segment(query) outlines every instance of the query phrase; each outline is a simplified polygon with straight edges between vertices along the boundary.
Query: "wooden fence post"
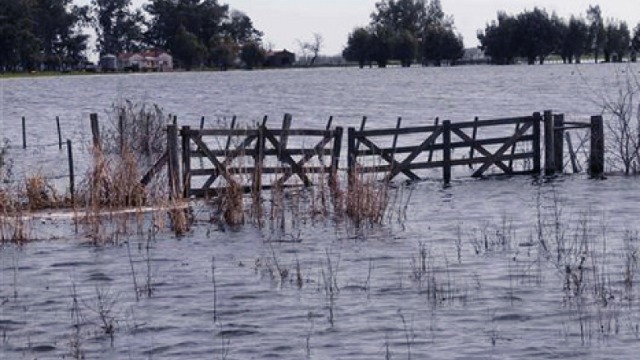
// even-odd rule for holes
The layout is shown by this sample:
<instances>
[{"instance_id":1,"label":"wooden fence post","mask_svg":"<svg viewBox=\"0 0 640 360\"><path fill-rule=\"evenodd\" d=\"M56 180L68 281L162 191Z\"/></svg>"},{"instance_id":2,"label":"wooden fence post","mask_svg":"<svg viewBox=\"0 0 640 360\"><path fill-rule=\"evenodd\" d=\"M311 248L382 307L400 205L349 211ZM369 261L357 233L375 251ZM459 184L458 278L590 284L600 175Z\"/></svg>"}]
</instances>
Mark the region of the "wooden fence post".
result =
<instances>
[{"instance_id":1,"label":"wooden fence post","mask_svg":"<svg viewBox=\"0 0 640 360\"><path fill-rule=\"evenodd\" d=\"M335 181L336 179L339 168L340 159L342 143L343 133L343 127L336 127L334 131L334 140L332 152L331 171L331 176Z\"/></svg>"},{"instance_id":2,"label":"wooden fence post","mask_svg":"<svg viewBox=\"0 0 640 360\"><path fill-rule=\"evenodd\" d=\"M56 116L56 124L58 137L59 143L59 150L62 150L62 146L63 144L62 140L60 123L59 116Z\"/></svg>"},{"instance_id":3,"label":"wooden fence post","mask_svg":"<svg viewBox=\"0 0 640 360\"><path fill-rule=\"evenodd\" d=\"M541 171L541 129L540 124L542 120L541 113L537 112L533 114L533 145L532 143L533 151L533 171L532 169L534 175L539 175Z\"/></svg>"},{"instance_id":4,"label":"wooden fence post","mask_svg":"<svg viewBox=\"0 0 640 360\"><path fill-rule=\"evenodd\" d=\"M391 170L392 174L395 170L394 168L396 163L395 159L396 153L397 144L398 136L398 131L401 127L402 119L402 117L398 117L395 129L396 130L394 133L392 143L391 165Z\"/></svg>"},{"instance_id":5,"label":"wooden fence post","mask_svg":"<svg viewBox=\"0 0 640 360\"><path fill-rule=\"evenodd\" d=\"M348 187L349 189L353 189L356 172L355 170L356 164L357 149L356 142L355 128L349 126L348 131L347 165Z\"/></svg>"},{"instance_id":6,"label":"wooden fence post","mask_svg":"<svg viewBox=\"0 0 640 360\"><path fill-rule=\"evenodd\" d=\"M67 139L66 141L67 147L68 161L69 173L69 177L70 191L72 202L76 201L75 200L75 190L74 167L74 162L73 157L72 144L71 140Z\"/></svg>"},{"instance_id":7,"label":"wooden fence post","mask_svg":"<svg viewBox=\"0 0 640 360\"><path fill-rule=\"evenodd\" d=\"M435 142L429 147L428 162L431 163L433 158L433 146L435 143ZM439 126L439 117L436 117L434 121L434 126L437 127Z\"/></svg>"},{"instance_id":8,"label":"wooden fence post","mask_svg":"<svg viewBox=\"0 0 640 360\"><path fill-rule=\"evenodd\" d=\"M191 189L191 163L190 140L190 132L191 134L190 126L183 126L180 133L181 138L182 154L182 173L183 195L184 198L189 198Z\"/></svg>"},{"instance_id":9,"label":"wooden fence post","mask_svg":"<svg viewBox=\"0 0 640 360\"><path fill-rule=\"evenodd\" d=\"M96 149L101 147L99 126L98 117L97 113L91 113L90 115L91 129L92 135L93 145Z\"/></svg>"},{"instance_id":10,"label":"wooden fence post","mask_svg":"<svg viewBox=\"0 0 640 360\"><path fill-rule=\"evenodd\" d=\"M545 176L550 176L554 174L556 169L555 163L555 159L554 134L554 119L553 115L551 111L548 110L544 112L544 157L545 161L544 166L544 172Z\"/></svg>"},{"instance_id":11,"label":"wooden fence post","mask_svg":"<svg viewBox=\"0 0 640 360\"><path fill-rule=\"evenodd\" d=\"M444 185L447 186L450 184L451 176L451 120L444 120L442 124L443 128L443 175Z\"/></svg>"},{"instance_id":12,"label":"wooden fence post","mask_svg":"<svg viewBox=\"0 0 640 360\"><path fill-rule=\"evenodd\" d=\"M22 137L23 149L26 149L27 147L26 134L26 120L24 116L22 118Z\"/></svg>"},{"instance_id":13,"label":"wooden fence post","mask_svg":"<svg viewBox=\"0 0 640 360\"><path fill-rule=\"evenodd\" d=\"M554 116L554 154L555 172L562 174L564 170L564 114L558 114Z\"/></svg>"},{"instance_id":14,"label":"wooden fence post","mask_svg":"<svg viewBox=\"0 0 640 360\"><path fill-rule=\"evenodd\" d=\"M255 196L259 195L262 189L262 175L265 152L265 131L267 131L266 127L267 126L263 125L258 128L258 136L255 149L254 162L253 187L253 195Z\"/></svg>"},{"instance_id":15,"label":"wooden fence post","mask_svg":"<svg viewBox=\"0 0 640 360\"><path fill-rule=\"evenodd\" d=\"M478 126L477 126L479 119L477 115L474 119L474 124L472 132L472 142L469 154L469 159L473 161L474 155L475 145L476 143ZM473 169L473 163L469 163L469 168Z\"/></svg>"},{"instance_id":16,"label":"wooden fence post","mask_svg":"<svg viewBox=\"0 0 640 360\"><path fill-rule=\"evenodd\" d=\"M604 129L602 116L591 116L590 157L589 162L590 176L593 178L602 178L604 173Z\"/></svg>"},{"instance_id":17,"label":"wooden fence post","mask_svg":"<svg viewBox=\"0 0 640 360\"><path fill-rule=\"evenodd\" d=\"M177 125L171 124L167 126L167 149L169 157L168 166L168 175L170 191L170 199L175 199L180 194L179 173L178 144L178 136Z\"/></svg>"},{"instance_id":18,"label":"wooden fence post","mask_svg":"<svg viewBox=\"0 0 640 360\"><path fill-rule=\"evenodd\" d=\"M292 121L292 115L288 113L285 113L282 123L282 133L280 139L280 146L278 150L278 155L280 158L285 150L286 150L288 141L289 133L288 133L290 129Z\"/></svg>"}]
</instances>

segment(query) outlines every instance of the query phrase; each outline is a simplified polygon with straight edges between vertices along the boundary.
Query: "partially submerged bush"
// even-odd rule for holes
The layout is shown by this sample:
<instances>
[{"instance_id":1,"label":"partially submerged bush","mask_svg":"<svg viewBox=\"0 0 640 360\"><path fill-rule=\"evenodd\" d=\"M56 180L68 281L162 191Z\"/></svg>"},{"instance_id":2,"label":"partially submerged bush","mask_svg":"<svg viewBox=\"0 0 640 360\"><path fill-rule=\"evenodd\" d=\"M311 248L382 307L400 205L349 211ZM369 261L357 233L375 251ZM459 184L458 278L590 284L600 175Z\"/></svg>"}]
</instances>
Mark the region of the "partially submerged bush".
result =
<instances>
[{"instance_id":1,"label":"partially submerged bush","mask_svg":"<svg viewBox=\"0 0 640 360\"><path fill-rule=\"evenodd\" d=\"M169 116L165 116L161 108L157 105L150 105L143 103L134 103L126 99L122 103L112 105L112 108L107 112L110 119L110 127L103 136L102 143L105 152L112 154L116 154L121 153L125 148L137 156L139 161L143 157L149 158L164 152L166 148L166 134L165 130L166 126L171 120Z\"/></svg>"}]
</instances>

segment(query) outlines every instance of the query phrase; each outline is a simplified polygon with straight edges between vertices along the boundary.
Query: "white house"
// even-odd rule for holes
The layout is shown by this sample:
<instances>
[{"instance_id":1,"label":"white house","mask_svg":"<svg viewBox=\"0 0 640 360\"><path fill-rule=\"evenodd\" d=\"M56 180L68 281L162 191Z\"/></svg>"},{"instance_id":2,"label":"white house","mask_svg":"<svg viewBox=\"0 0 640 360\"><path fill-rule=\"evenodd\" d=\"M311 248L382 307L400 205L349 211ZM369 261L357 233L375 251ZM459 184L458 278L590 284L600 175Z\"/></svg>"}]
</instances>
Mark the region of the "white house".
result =
<instances>
[{"instance_id":1,"label":"white house","mask_svg":"<svg viewBox=\"0 0 640 360\"><path fill-rule=\"evenodd\" d=\"M118 56L118 67L120 70L159 71L171 71L173 68L173 59L171 55L164 51L159 49L152 49L137 53L123 53Z\"/></svg>"}]
</instances>

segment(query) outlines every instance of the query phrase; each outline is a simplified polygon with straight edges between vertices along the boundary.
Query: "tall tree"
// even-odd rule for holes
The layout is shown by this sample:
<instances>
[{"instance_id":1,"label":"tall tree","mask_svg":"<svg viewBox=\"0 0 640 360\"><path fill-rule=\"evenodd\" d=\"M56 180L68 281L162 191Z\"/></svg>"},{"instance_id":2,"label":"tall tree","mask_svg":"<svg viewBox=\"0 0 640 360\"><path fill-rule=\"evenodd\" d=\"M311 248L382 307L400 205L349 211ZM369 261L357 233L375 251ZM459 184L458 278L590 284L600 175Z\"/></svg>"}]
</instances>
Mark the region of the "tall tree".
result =
<instances>
[{"instance_id":1,"label":"tall tree","mask_svg":"<svg viewBox=\"0 0 640 360\"><path fill-rule=\"evenodd\" d=\"M219 4L217 0L151 0L144 7L149 16L148 27L146 34L146 41L155 46L165 48L175 54L175 50L182 46L176 37L180 28L185 28L181 35L190 34L195 35L195 45L204 48L208 58L208 63L214 65L220 65L220 58L228 59L229 51L235 51L250 43L260 43L262 33L254 28L251 19L245 14L239 11L230 11L228 5ZM222 64L229 63L225 60ZM194 39L189 36L190 41Z\"/></svg>"},{"instance_id":2,"label":"tall tree","mask_svg":"<svg viewBox=\"0 0 640 360\"><path fill-rule=\"evenodd\" d=\"M631 60L635 63L637 59L637 55L640 51L640 22L634 29L633 38L632 36L631 45Z\"/></svg>"},{"instance_id":3,"label":"tall tree","mask_svg":"<svg viewBox=\"0 0 640 360\"><path fill-rule=\"evenodd\" d=\"M604 48L606 40L606 35L604 23L601 10L598 4L595 6L590 6L587 11L587 18L589 22L589 35L588 48L593 55L597 64L600 54Z\"/></svg>"},{"instance_id":4,"label":"tall tree","mask_svg":"<svg viewBox=\"0 0 640 360\"><path fill-rule=\"evenodd\" d=\"M570 63L574 62L580 63L588 42L589 32L589 27L583 19L572 16L565 28L561 33L560 54L564 61Z\"/></svg>"},{"instance_id":5,"label":"tall tree","mask_svg":"<svg viewBox=\"0 0 640 360\"><path fill-rule=\"evenodd\" d=\"M478 33L478 38L480 42L480 48L490 57L493 64L504 65L513 64L518 54L518 44L516 34L518 26L518 22L515 17L509 15L504 12L498 12L497 16L497 20L486 25L485 30Z\"/></svg>"},{"instance_id":6,"label":"tall tree","mask_svg":"<svg viewBox=\"0 0 640 360\"><path fill-rule=\"evenodd\" d=\"M603 50L604 58L605 62L610 62L613 60L619 62L628 54L631 43L631 34L626 22L618 22L611 19L605 28L606 40Z\"/></svg>"},{"instance_id":7,"label":"tall tree","mask_svg":"<svg viewBox=\"0 0 640 360\"><path fill-rule=\"evenodd\" d=\"M526 11L518 15L516 36L519 47L519 54L527 59L529 64L534 64L538 58L540 63L544 63L544 59L556 49L555 42L559 37L556 33L556 28L552 19L545 10L536 7L533 11Z\"/></svg>"},{"instance_id":8,"label":"tall tree","mask_svg":"<svg viewBox=\"0 0 640 360\"><path fill-rule=\"evenodd\" d=\"M93 20L94 26L97 36L97 50L101 55L135 51L140 49L143 38L142 25L144 18L140 9L134 10L131 8L132 4L131 0L92 0Z\"/></svg>"},{"instance_id":9,"label":"tall tree","mask_svg":"<svg viewBox=\"0 0 640 360\"><path fill-rule=\"evenodd\" d=\"M247 69L252 69L264 63L265 59L265 52L259 42L253 41L254 42L249 42L243 45L240 55L241 60L244 62Z\"/></svg>"},{"instance_id":10,"label":"tall tree","mask_svg":"<svg viewBox=\"0 0 640 360\"><path fill-rule=\"evenodd\" d=\"M349 34L346 48L343 51L342 56L348 61L354 61L358 62L359 67L363 68L366 63L371 61L372 37L367 29L359 27Z\"/></svg>"}]
</instances>

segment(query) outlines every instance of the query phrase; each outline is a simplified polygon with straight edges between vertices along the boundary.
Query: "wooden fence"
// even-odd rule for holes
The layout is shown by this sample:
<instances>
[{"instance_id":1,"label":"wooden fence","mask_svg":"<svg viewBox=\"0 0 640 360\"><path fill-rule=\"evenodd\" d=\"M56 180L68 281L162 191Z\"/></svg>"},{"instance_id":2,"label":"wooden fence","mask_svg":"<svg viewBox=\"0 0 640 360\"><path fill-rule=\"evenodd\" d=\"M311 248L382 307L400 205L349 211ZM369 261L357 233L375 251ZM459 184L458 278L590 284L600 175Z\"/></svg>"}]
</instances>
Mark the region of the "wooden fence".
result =
<instances>
[{"instance_id":1,"label":"wooden fence","mask_svg":"<svg viewBox=\"0 0 640 360\"><path fill-rule=\"evenodd\" d=\"M437 119L434 125L402 128L400 117L395 128L377 129L365 129L366 117L359 128L348 127L346 161L349 181L358 174L382 174L384 181L390 181L402 174L410 180L424 179L420 171L440 169L445 186L451 182L453 167L469 166L473 177L481 177L489 173L511 175L552 175L564 171L564 140L570 130L583 128L590 129L589 173L596 178L602 177L604 170L604 130L602 116L593 116L588 123L564 121L564 115L547 111L527 116L453 123L447 120L440 123ZM291 178L306 186L312 185L313 173L335 179L340 166L343 131L342 127L331 128L331 118L324 129L291 129L291 116L286 114L281 128L268 128L265 120L257 129L236 129L235 117L229 129L196 129L184 125L179 129L175 122L167 127L167 150L148 171L140 182L147 185L153 176L167 166L172 196L203 197L215 195L232 185L237 186L246 192L291 185ZM571 163L574 169L578 168L571 141L567 141ZM92 133L96 144L99 136L96 116L92 115ZM313 139L311 147L304 145L309 139Z\"/></svg>"}]
</instances>

